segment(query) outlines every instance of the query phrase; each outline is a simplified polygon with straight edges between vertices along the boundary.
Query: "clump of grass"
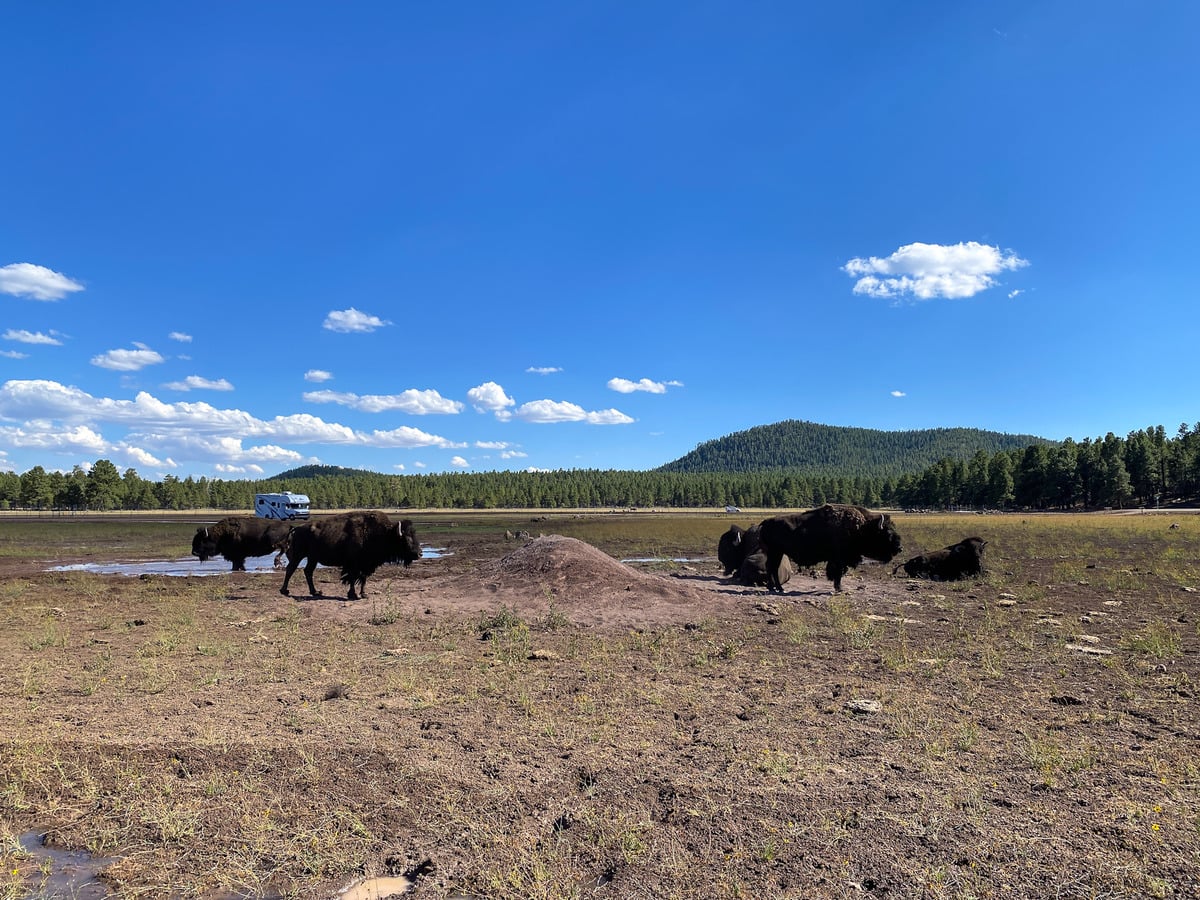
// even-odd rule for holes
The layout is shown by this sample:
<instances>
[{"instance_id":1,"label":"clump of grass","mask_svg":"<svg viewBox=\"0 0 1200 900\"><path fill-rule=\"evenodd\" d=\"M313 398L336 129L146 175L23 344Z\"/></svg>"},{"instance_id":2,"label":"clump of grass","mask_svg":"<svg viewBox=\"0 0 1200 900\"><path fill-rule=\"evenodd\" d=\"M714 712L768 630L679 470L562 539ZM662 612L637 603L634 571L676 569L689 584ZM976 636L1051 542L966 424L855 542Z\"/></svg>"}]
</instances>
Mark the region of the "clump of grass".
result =
<instances>
[{"instance_id":1,"label":"clump of grass","mask_svg":"<svg viewBox=\"0 0 1200 900\"><path fill-rule=\"evenodd\" d=\"M1168 658L1178 656L1182 653L1181 639L1178 633L1168 625L1160 621L1154 621L1137 631L1127 634L1119 644L1124 649L1158 658Z\"/></svg>"}]
</instances>

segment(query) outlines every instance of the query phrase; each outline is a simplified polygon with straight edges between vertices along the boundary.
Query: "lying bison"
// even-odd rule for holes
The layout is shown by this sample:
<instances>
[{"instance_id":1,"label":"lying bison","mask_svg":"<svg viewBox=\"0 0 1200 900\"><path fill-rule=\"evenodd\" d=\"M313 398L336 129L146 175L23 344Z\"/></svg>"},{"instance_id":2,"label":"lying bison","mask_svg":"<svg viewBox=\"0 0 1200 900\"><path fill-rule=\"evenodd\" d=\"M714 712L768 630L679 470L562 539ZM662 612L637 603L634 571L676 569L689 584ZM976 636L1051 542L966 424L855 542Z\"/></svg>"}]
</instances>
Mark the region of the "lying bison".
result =
<instances>
[{"instance_id":1,"label":"lying bison","mask_svg":"<svg viewBox=\"0 0 1200 900\"><path fill-rule=\"evenodd\" d=\"M826 575L833 582L835 592L841 592L841 579L849 568L857 566L865 557L887 563L901 552L901 541L889 517L858 506L827 504L819 508L802 513L771 518L761 522L759 536L761 546L766 555L767 588L782 593L782 583L779 578L779 568L785 555L798 566L808 566L826 560Z\"/></svg>"},{"instance_id":2,"label":"lying bison","mask_svg":"<svg viewBox=\"0 0 1200 900\"><path fill-rule=\"evenodd\" d=\"M231 562L232 571L245 571L245 562L247 558L276 553L275 566L280 565L281 546L292 526L289 522L249 516L230 516L222 519L213 525L198 529L193 539L191 553L203 562L218 555Z\"/></svg>"},{"instance_id":3,"label":"lying bison","mask_svg":"<svg viewBox=\"0 0 1200 900\"><path fill-rule=\"evenodd\" d=\"M318 565L341 567L341 581L350 587L346 598L352 601L365 596L365 582L382 564L401 563L407 567L422 554L410 519L396 523L383 512L348 512L347 513L293 527L285 545L288 562L280 592L288 596L288 584L301 559L307 559L304 572L310 594L314 597L323 596L316 590L312 575Z\"/></svg>"},{"instance_id":4,"label":"lying bison","mask_svg":"<svg viewBox=\"0 0 1200 900\"><path fill-rule=\"evenodd\" d=\"M943 549L916 556L893 568L893 575L902 567L909 577L945 581L960 580L981 575L983 571L983 553L987 542L978 537L970 537Z\"/></svg>"},{"instance_id":5,"label":"lying bison","mask_svg":"<svg viewBox=\"0 0 1200 900\"><path fill-rule=\"evenodd\" d=\"M765 552L758 550L745 558L742 562L735 577L739 583L749 586L770 586L771 582L767 572L767 557ZM790 580L794 570L789 558L785 556L781 559L774 577L780 586Z\"/></svg>"},{"instance_id":6,"label":"lying bison","mask_svg":"<svg viewBox=\"0 0 1200 900\"><path fill-rule=\"evenodd\" d=\"M719 538L717 554L726 576L738 571L746 558L759 550L759 526L755 525L745 531L735 523Z\"/></svg>"}]
</instances>

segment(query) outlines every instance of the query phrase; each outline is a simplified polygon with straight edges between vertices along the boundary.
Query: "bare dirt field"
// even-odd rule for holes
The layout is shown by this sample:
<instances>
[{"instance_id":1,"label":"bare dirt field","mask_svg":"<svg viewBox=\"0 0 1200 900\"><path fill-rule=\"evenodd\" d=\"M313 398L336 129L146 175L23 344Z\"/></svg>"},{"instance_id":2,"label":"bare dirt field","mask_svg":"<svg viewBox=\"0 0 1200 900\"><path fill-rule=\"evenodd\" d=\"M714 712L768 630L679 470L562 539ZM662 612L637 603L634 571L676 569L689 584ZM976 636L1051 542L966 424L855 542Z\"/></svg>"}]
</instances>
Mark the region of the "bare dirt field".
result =
<instances>
[{"instance_id":1,"label":"bare dirt field","mask_svg":"<svg viewBox=\"0 0 1200 900\"><path fill-rule=\"evenodd\" d=\"M379 896L402 888L419 897L1200 898L1200 516L896 516L907 556L977 534L988 540L985 578L961 583L912 582L870 562L846 576L843 594L805 569L775 597L721 578L715 542L732 521L746 527L763 515L414 513L420 539L448 555L375 573L365 599L349 604L333 570L317 570L325 599L280 596L280 572L134 577L47 570L56 563L185 557L198 520L185 517L139 528L103 522L0 520L0 898L52 897L53 866L27 840L107 858L97 890L119 897L187 898Z\"/></svg>"}]
</instances>

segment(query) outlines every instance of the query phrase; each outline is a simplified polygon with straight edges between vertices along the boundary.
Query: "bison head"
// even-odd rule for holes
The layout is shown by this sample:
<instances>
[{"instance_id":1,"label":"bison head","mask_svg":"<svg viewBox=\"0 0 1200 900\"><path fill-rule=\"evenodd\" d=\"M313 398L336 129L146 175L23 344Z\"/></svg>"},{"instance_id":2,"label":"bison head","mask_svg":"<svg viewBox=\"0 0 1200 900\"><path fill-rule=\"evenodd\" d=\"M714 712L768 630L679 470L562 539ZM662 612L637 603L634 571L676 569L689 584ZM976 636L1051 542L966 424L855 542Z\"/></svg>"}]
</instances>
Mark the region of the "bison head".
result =
<instances>
[{"instance_id":1,"label":"bison head","mask_svg":"<svg viewBox=\"0 0 1200 900\"><path fill-rule=\"evenodd\" d=\"M406 568L413 562L421 557L421 549L411 520L405 519L399 525L397 531L399 541L397 558Z\"/></svg>"},{"instance_id":2,"label":"bison head","mask_svg":"<svg viewBox=\"0 0 1200 900\"><path fill-rule=\"evenodd\" d=\"M218 555L217 537L210 528L206 527L198 529L193 539L191 552L193 556L197 556L202 563Z\"/></svg>"},{"instance_id":3,"label":"bison head","mask_svg":"<svg viewBox=\"0 0 1200 900\"><path fill-rule=\"evenodd\" d=\"M889 562L902 551L901 539L888 515L882 514L877 517L870 517L860 530L861 545L859 549L863 556L882 562Z\"/></svg>"}]
</instances>

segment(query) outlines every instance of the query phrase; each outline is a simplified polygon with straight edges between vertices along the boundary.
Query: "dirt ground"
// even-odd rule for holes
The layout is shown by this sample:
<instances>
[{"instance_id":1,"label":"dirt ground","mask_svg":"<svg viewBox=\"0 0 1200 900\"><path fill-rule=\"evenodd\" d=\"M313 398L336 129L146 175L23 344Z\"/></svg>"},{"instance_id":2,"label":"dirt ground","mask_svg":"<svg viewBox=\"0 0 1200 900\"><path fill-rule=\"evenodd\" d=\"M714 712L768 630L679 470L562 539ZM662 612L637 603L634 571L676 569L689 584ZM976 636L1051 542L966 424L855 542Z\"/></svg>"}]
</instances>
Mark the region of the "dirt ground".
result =
<instances>
[{"instance_id":1,"label":"dirt ground","mask_svg":"<svg viewBox=\"0 0 1200 900\"><path fill-rule=\"evenodd\" d=\"M114 857L103 882L121 897L329 897L363 877L405 876L423 897L1200 897L1200 636L1195 601L1198 525L1169 536L1185 565L1169 574L1117 552L1077 556L1014 534L992 542L988 578L957 584L909 581L874 563L853 570L836 596L823 575L802 571L776 596L723 579L710 545L675 548L695 561L626 564L589 543L556 534L508 540L493 532L447 534L450 556L377 572L363 601L344 602L333 571L317 570L325 599L280 596L278 573L134 578L46 572L40 561L0 560L0 824L14 836L40 828L51 844ZM4 858L12 897L38 878L36 863L10 847Z\"/></svg>"}]
</instances>

